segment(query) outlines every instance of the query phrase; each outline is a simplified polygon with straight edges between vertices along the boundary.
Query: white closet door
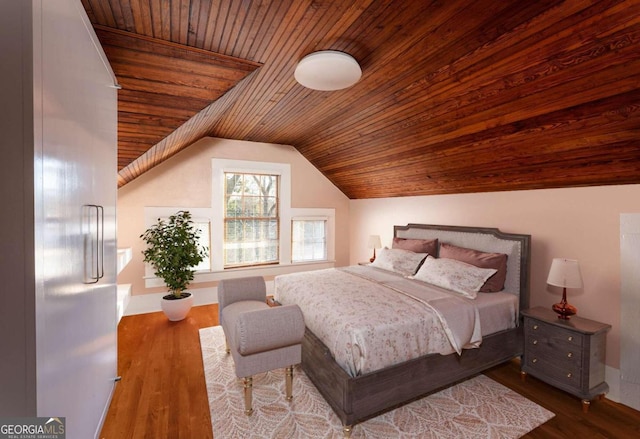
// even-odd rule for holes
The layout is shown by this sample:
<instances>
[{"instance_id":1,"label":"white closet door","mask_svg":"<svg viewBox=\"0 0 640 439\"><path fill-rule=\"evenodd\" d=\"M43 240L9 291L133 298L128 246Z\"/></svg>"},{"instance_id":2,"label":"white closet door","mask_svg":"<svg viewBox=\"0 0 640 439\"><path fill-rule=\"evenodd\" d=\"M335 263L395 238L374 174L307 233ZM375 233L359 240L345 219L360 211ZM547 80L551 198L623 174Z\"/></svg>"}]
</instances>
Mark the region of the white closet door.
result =
<instances>
[{"instance_id":1,"label":"white closet door","mask_svg":"<svg viewBox=\"0 0 640 439\"><path fill-rule=\"evenodd\" d=\"M34 1L34 89L36 165L36 280L37 414L43 417L66 417L67 438L82 439L95 437L110 399L117 370L115 205L116 201L117 95L112 76L96 45L81 2L77 0Z\"/></svg>"},{"instance_id":2,"label":"white closet door","mask_svg":"<svg viewBox=\"0 0 640 439\"><path fill-rule=\"evenodd\" d=\"M620 365L621 379L620 402L640 411L640 349L638 343L640 336L640 214L621 214L620 222L621 262L621 352Z\"/></svg>"}]
</instances>

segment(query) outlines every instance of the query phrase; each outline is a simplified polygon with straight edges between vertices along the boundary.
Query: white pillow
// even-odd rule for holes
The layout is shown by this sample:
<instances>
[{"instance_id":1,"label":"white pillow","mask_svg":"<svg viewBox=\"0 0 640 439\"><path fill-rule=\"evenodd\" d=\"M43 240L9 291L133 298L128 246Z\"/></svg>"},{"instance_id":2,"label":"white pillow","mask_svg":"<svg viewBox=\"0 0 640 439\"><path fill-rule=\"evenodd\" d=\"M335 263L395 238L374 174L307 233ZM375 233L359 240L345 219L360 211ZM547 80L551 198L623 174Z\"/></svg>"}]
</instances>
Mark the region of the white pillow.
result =
<instances>
[{"instance_id":1,"label":"white pillow","mask_svg":"<svg viewBox=\"0 0 640 439\"><path fill-rule=\"evenodd\" d=\"M386 247L380 250L375 260L371 265L375 267L402 274L403 275L413 275L428 254L426 253L417 253L402 249L390 249Z\"/></svg>"},{"instance_id":2,"label":"white pillow","mask_svg":"<svg viewBox=\"0 0 640 439\"><path fill-rule=\"evenodd\" d=\"M477 293L484 284L497 270L493 269L482 268L456 260L444 258L435 258L428 256L418 271L412 278L433 284L459 293L470 299L476 299Z\"/></svg>"}]
</instances>

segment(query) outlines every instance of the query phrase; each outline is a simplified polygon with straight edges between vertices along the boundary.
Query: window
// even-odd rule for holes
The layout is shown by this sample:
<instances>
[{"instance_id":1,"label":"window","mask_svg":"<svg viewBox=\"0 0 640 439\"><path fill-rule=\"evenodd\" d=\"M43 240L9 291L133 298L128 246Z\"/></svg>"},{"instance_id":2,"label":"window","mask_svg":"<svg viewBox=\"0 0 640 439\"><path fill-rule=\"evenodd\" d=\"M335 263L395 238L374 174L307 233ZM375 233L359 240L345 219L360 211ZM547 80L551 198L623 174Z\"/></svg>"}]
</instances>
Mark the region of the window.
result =
<instances>
[{"instance_id":1,"label":"window","mask_svg":"<svg viewBox=\"0 0 640 439\"><path fill-rule=\"evenodd\" d=\"M224 268L270 264L279 263L279 223L280 219L278 193L279 180L278 175L268 174L255 174L236 172L224 172L225 187L224 192Z\"/></svg>"},{"instance_id":2,"label":"window","mask_svg":"<svg viewBox=\"0 0 640 439\"><path fill-rule=\"evenodd\" d=\"M291 193L291 173L290 164L213 158L212 163L211 242L211 264L213 273L239 269L258 269L262 267L291 264L291 225L290 207ZM252 177L264 179L256 182Z\"/></svg>"},{"instance_id":3,"label":"window","mask_svg":"<svg viewBox=\"0 0 640 439\"><path fill-rule=\"evenodd\" d=\"M199 246L205 247L207 249L205 257L201 263L194 267L196 271L206 271L210 270L211 266L210 250L211 246L210 235L210 222L207 220L201 220L195 219L194 222L198 235L198 242Z\"/></svg>"},{"instance_id":4,"label":"window","mask_svg":"<svg viewBox=\"0 0 640 439\"><path fill-rule=\"evenodd\" d=\"M312 264L315 269L333 267L335 258L335 208L291 208L291 164L284 163L212 158L212 184L210 213L204 217L210 218L210 237L211 267L209 273L201 272L196 274L196 282L206 282L239 276L238 271L251 275L271 276L308 269L305 265ZM293 232L292 227L294 221L325 221L325 259L292 261ZM304 245L306 249L300 258L305 258L309 252L314 251L310 257L322 258L321 244L305 238Z\"/></svg>"},{"instance_id":5,"label":"window","mask_svg":"<svg viewBox=\"0 0 640 439\"><path fill-rule=\"evenodd\" d=\"M292 262L327 261L327 244L326 240L327 232L327 218L297 218L292 220Z\"/></svg>"},{"instance_id":6,"label":"window","mask_svg":"<svg viewBox=\"0 0 640 439\"><path fill-rule=\"evenodd\" d=\"M196 267L195 283L216 281L237 276L236 270L246 271L247 275L258 275L267 276L294 272L309 269L311 264L316 269L333 267L335 256L335 210L331 208L291 208L288 194L290 194L290 178L288 166L277 164L235 161L215 159L214 164L213 194L216 194L210 207L177 206L167 207L144 207L145 226L150 226L159 218L165 218L180 210L189 210L198 229L200 244L209 248L208 258ZM224 266L225 252L225 225L226 198L232 199L237 209L239 200L251 200L250 191L244 190L243 196L225 196L225 174L238 174L276 176L277 189L271 192L277 195L275 202L278 211L275 223L280 222L276 229L277 237L267 234L267 241L272 248L276 248L278 260L273 263L267 263ZM163 280L155 277L152 267L147 264L145 271L145 284L147 288L164 286ZM303 250L295 250L295 257L300 259L292 262L293 253L292 245L302 245ZM293 231L294 223L305 232L301 235ZM239 210L235 210L236 214L231 220L238 221ZM273 224L272 216L267 216L269 222ZM267 182L260 183L266 187ZM248 236L252 236L248 228ZM238 190L239 184L234 186ZM236 244L243 244L236 240Z\"/></svg>"}]
</instances>

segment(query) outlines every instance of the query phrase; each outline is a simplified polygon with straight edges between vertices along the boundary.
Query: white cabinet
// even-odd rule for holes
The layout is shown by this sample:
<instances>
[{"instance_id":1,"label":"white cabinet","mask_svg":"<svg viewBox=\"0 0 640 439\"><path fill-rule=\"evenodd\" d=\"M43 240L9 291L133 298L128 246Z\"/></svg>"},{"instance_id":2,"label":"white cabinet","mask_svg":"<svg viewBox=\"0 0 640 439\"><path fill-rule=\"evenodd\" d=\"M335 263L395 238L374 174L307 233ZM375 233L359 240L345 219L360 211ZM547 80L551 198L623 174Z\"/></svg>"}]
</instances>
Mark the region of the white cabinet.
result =
<instances>
[{"instance_id":1,"label":"white cabinet","mask_svg":"<svg viewBox=\"0 0 640 439\"><path fill-rule=\"evenodd\" d=\"M7 416L65 417L68 439L95 437L108 406L117 372L116 252L117 134L117 94L113 76L79 0L26 1L4 1L0 3L0 41L3 61L0 70L2 109L4 143L1 169L4 230L0 232L3 248L0 274L4 280L0 306L0 323L4 336L0 340L0 414Z\"/></svg>"}]
</instances>

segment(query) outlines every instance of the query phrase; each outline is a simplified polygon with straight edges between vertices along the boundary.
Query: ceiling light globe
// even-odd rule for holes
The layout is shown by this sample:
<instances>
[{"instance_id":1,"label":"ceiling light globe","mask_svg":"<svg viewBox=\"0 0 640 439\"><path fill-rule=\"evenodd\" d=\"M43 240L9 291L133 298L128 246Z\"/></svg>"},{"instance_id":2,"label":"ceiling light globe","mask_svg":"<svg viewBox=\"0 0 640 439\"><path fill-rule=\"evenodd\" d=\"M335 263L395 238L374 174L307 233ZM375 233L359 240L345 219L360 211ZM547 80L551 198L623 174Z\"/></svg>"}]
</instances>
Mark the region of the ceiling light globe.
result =
<instances>
[{"instance_id":1,"label":"ceiling light globe","mask_svg":"<svg viewBox=\"0 0 640 439\"><path fill-rule=\"evenodd\" d=\"M294 76L297 82L306 87L314 90L325 91L332 91L347 88L357 83L362 74L361 68L356 60L348 54L342 52L331 50L326 50L312 53L304 57L298 64L295 70Z\"/></svg>"}]
</instances>

